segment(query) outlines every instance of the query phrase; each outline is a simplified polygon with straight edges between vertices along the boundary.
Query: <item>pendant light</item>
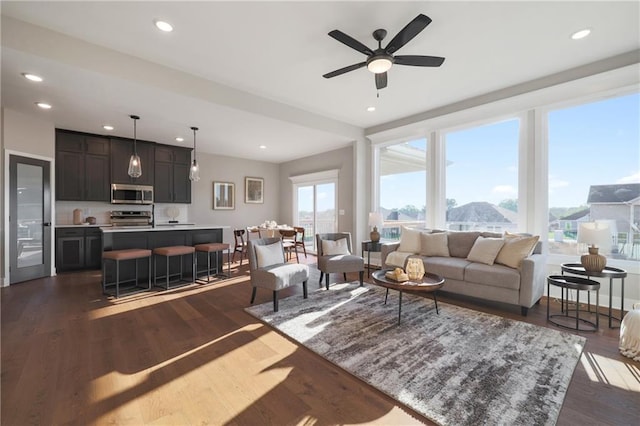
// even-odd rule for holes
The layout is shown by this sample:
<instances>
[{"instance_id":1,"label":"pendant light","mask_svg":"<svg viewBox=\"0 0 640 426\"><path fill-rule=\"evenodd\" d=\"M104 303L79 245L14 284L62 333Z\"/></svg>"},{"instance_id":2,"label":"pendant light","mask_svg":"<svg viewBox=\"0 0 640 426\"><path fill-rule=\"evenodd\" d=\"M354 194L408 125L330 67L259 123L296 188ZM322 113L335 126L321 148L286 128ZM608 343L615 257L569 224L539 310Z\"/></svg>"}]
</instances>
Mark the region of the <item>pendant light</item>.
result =
<instances>
[{"instance_id":1,"label":"pendant light","mask_svg":"<svg viewBox=\"0 0 640 426\"><path fill-rule=\"evenodd\" d=\"M138 178L142 175L142 171L140 158L137 153L136 138L136 121L141 117L134 115L130 115L130 118L134 120L134 151L129 160L128 175L133 178Z\"/></svg>"},{"instance_id":2,"label":"pendant light","mask_svg":"<svg viewBox=\"0 0 640 426\"><path fill-rule=\"evenodd\" d=\"M199 130L197 127L190 127L193 131L194 137L194 157L190 171L189 178L190 180L195 182L200 180L199 171L199 167L197 162L196 147L196 131Z\"/></svg>"}]
</instances>

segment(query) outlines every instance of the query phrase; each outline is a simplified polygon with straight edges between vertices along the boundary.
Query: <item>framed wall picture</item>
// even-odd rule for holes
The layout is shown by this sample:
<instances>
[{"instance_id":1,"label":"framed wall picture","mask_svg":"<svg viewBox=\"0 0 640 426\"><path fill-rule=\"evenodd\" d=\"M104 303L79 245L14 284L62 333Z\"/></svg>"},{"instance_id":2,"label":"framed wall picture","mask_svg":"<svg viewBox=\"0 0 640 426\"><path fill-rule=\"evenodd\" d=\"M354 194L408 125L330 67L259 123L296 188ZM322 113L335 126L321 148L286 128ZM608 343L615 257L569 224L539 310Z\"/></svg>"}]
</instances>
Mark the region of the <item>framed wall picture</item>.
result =
<instances>
[{"instance_id":1,"label":"framed wall picture","mask_svg":"<svg viewBox=\"0 0 640 426\"><path fill-rule=\"evenodd\" d=\"M231 210L235 209L235 184L228 182L217 182L213 181L213 209L222 210Z\"/></svg>"},{"instance_id":2,"label":"framed wall picture","mask_svg":"<svg viewBox=\"0 0 640 426\"><path fill-rule=\"evenodd\" d=\"M245 203L249 203L258 204L264 203L264 178L245 177Z\"/></svg>"}]
</instances>

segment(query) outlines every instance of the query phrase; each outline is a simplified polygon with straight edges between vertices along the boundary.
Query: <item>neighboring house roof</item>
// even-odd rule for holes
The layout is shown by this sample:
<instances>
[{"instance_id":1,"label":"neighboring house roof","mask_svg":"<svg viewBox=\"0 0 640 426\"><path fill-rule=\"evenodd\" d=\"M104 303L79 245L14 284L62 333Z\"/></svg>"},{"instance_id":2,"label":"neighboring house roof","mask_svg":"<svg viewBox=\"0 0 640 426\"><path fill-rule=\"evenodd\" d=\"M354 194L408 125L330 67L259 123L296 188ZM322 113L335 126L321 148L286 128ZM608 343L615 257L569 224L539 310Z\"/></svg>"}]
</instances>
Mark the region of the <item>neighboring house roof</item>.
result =
<instances>
[{"instance_id":1,"label":"neighboring house roof","mask_svg":"<svg viewBox=\"0 0 640 426\"><path fill-rule=\"evenodd\" d=\"M587 216L590 214L590 209L584 209L579 211L578 211L566 216L560 218L559 220L563 220L567 221L578 220Z\"/></svg>"},{"instance_id":2,"label":"neighboring house roof","mask_svg":"<svg viewBox=\"0 0 640 426\"><path fill-rule=\"evenodd\" d=\"M633 183L631 184L594 185L591 185L587 202L588 204L597 203L627 203L640 198L640 183Z\"/></svg>"},{"instance_id":3,"label":"neighboring house roof","mask_svg":"<svg viewBox=\"0 0 640 426\"><path fill-rule=\"evenodd\" d=\"M447 222L469 222L492 223L498 223L502 222L509 223L517 223L517 213L492 204L487 202L472 202L461 206L453 208L447 211Z\"/></svg>"}]
</instances>

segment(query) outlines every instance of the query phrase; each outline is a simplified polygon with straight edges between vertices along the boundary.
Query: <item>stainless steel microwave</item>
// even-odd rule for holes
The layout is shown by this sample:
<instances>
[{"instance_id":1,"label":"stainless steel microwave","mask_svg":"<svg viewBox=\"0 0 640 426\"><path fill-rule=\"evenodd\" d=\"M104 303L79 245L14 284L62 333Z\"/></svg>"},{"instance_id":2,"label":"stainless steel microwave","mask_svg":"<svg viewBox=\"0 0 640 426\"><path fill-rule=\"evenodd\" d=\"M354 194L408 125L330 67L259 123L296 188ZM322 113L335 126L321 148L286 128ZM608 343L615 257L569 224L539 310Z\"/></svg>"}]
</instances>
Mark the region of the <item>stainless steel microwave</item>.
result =
<instances>
[{"instance_id":1,"label":"stainless steel microwave","mask_svg":"<svg viewBox=\"0 0 640 426\"><path fill-rule=\"evenodd\" d=\"M114 204L147 204L145 205L153 204L154 197L153 196L153 186L143 185L115 184L111 184L111 203Z\"/></svg>"}]
</instances>

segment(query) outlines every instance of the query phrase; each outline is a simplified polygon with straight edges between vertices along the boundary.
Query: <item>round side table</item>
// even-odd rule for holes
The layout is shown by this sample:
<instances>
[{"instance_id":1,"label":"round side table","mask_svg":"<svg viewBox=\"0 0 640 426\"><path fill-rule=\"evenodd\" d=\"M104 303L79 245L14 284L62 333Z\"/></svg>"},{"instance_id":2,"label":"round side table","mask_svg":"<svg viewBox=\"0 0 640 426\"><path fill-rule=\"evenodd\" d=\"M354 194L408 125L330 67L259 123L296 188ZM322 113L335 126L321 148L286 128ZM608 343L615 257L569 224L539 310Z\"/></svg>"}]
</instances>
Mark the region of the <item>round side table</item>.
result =
<instances>
[{"instance_id":1,"label":"round side table","mask_svg":"<svg viewBox=\"0 0 640 426\"><path fill-rule=\"evenodd\" d=\"M550 304L548 300L547 305L547 320L557 326L574 330L596 332L599 328L599 315L597 307L599 304L599 294L600 284L596 281L579 277L559 275L552 275L547 277L547 295L550 295L550 286L553 285L561 288L561 314L550 315ZM590 311L590 304L588 309L580 309L580 291L587 291L588 295L591 291L596 291L596 310ZM576 290L576 305L575 309L569 309L568 290ZM589 320L580 317L580 312L595 313L595 323ZM564 324L552 318L575 319L575 327ZM569 312L574 312L576 315L569 315ZM566 289L567 298L563 297ZM581 323L584 323L582 328Z\"/></svg>"},{"instance_id":2,"label":"round side table","mask_svg":"<svg viewBox=\"0 0 640 426\"><path fill-rule=\"evenodd\" d=\"M582 264L578 263L565 263L561 265L562 276L567 273L574 275L584 276L588 279L595 277L600 278L609 278L609 302L608 315L604 314L609 317L609 328L617 328L612 325L612 319L621 322L624 315L624 286L627 273L625 270L608 266L607 266L600 272L586 271ZM620 308L621 312L620 317L614 316L612 312L613 286L613 279L620 279L620 290L621 303Z\"/></svg>"}]
</instances>

